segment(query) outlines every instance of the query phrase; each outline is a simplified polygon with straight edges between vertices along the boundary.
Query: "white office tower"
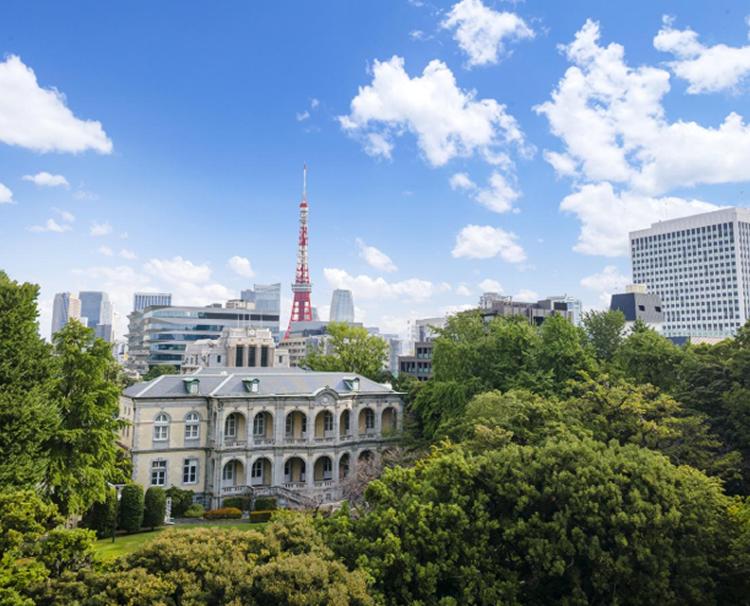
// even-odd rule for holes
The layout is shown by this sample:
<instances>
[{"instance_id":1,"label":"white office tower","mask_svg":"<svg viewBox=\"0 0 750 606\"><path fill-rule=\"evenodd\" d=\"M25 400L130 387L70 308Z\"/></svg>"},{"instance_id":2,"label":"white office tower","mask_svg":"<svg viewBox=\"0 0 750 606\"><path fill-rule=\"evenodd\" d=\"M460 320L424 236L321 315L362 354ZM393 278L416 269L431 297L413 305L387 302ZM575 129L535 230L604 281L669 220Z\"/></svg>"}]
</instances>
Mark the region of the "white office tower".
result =
<instances>
[{"instance_id":1,"label":"white office tower","mask_svg":"<svg viewBox=\"0 0 750 606\"><path fill-rule=\"evenodd\" d=\"M52 336L64 327L71 318L81 319L81 301L69 292L62 293L57 293L54 298L51 331Z\"/></svg>"},{"instance_id":2,"label":"white office tower","mask_svg":"<svg viewBox=\"0 0 750 606\"><path fill-rule=\"evenodd\" d=\"M329 318L330 322L339 322L354 323L354 307L352 294L351 290L335 289L332 294L331 304Z\"/></svg>"},{"instance_id":3,"label":"white office tower","mask_svg":"<svg viewBox=\"0 0 750 606\"><path fill-rule=\"evenodd\" d=\"M645 285L649 292L660 296L664 312L664 335L668 337L730 337L750 318L750 209L729 208L693 216L655 223L649 228L629 233L634 283Z\"/></svg>"}]
</instances>

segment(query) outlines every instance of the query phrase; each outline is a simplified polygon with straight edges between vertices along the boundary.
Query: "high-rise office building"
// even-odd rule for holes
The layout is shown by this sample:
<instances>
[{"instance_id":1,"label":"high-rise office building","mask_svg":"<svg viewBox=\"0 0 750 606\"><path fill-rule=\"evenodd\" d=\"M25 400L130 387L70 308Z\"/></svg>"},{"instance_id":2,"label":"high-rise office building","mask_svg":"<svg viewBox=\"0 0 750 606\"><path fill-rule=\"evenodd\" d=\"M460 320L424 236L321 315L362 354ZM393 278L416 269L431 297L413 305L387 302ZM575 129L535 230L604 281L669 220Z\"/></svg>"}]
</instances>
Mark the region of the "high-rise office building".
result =
<instances>
[{"instance_id":1,"label":"high-rise office building","mask_svg":"<svg viewBox=\"0 0 750 606\"><path fill-rule=\"evenodd\" d=\"M87 325L95 330L96 336L101 338L109 342L113 342L113 333L112 329L113 319L113 314L112 305L106 292L96 291L80 291L79 298L81 302L81 315L87 317Z\"/></svg>"},{"instance_id":2,"label":"high-rise office building","mask_svg":"<svg viewBox=\"0 0 750 606\"><path fill-rule=\"evenodd\" d=\"M54 298L51 331L52 336L64 327L71 318L81 319L81 301L69 292L62 293L57 293Z\"/></svg>"},{"instance_id":3,"label":"high-rise office building","mask_svg":"<svg viewBox=\"0 0 750 606\"><path fill-rule=\"evenodd\" d=\"M137 312L142 311L147 307L154 306L170 306L172 297L171 293L136 292L134 295L133 311Z\"/></svg>"},{"instance_id":4,"label":"high-rise office building","mask_svg":"<svg viewBox=\"0 0 750 606\"><path fill-rule=\"evenodd\" d=\"M354 307L352 294L351 290L335 289L332 294L331 304L329 318L330 322L343 322L350 323L354 322Z\"/></svg>"},{"instance_id":5,"label":"high-rise office building","mask_svg":"<svg viewBox=\"0 0 750 606\"><path fill-rule=\"evenodd\" d=\"M668 337L730 337L750 318L750 209L729 208L693 216L655 223L649 228L629 233L634 283L646 285L648 292L660 296L664 313L664 335Z\"/></svg>"},{"instance_id":6,"label":"high-rise office building","mask_svg":"<svg viewBox=\"0 0 750 606\"><path fill-rule=\"evenodd\" d=\"M281 283L274 284L254 284L252 289L246 289L241 291L241 300L254 304L254 312L266 315L280 316L280 299ZM271 329L277 341L280 334L280 327L278 324Z\"/></svg>"}]
</instances>

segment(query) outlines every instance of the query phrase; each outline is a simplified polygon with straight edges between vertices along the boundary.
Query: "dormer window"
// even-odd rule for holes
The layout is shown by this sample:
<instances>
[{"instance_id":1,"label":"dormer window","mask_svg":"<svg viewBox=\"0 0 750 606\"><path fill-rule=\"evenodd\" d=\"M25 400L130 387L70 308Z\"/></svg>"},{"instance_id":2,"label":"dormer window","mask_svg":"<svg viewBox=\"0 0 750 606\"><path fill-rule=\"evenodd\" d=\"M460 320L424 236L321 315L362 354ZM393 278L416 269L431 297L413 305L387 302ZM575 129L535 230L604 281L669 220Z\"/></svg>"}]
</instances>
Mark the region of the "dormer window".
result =
<instances>
[{"instance_id":1,"label":"dormer window","mask_svg":"<svg viewBox=\"0 0 750 606\"><path fill-rule=\"evenodd\" d=\"M187 378L182 380L185 388L186 393L191 394L198 394L199 390L199 379L195 378Z\"/></svg>"},{"instance_id":2,"label":"dormer window","mask_svg":"<svg viewBox=\"0 0 750 606\"><path fill-rule=\"evenodd\" d=\"M259 378L252 378L250 379L243 379L243 384L247 392L252 393L259 393Z\"/></svg>"},{"instance_id":3,"label":"dormer window","mask_svg":"<svg viewBox=\"0 0 750 606\"><path fill-rule=\"evenodd\" d=\"M355 392L359 391L360 387L360 379L357 377L353 377L349 378L345 378L344 383L346 387L349 391Z\"/></svg>"}]
</instances>

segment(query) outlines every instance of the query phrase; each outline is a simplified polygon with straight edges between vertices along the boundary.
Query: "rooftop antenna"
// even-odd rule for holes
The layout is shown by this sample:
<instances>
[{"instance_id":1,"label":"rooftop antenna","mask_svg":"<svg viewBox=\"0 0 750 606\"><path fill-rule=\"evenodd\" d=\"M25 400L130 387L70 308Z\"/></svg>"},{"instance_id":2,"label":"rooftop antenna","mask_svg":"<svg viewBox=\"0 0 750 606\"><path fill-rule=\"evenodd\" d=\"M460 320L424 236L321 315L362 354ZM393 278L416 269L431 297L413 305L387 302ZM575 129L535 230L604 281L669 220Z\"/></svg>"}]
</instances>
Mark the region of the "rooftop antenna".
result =
<instances>
[{"instance_id":1,"label":"rooftop antenna","mask_svg":"<svg viewBox=\"0 0 750 606\"><path fill-rule=\"evenodd\" d=\"M303 166L303 199L307 200L306 199L306 192L307 186L306 188L307 180L307 170L306 163L304 163Z\"/></svg>"}]
</instances>

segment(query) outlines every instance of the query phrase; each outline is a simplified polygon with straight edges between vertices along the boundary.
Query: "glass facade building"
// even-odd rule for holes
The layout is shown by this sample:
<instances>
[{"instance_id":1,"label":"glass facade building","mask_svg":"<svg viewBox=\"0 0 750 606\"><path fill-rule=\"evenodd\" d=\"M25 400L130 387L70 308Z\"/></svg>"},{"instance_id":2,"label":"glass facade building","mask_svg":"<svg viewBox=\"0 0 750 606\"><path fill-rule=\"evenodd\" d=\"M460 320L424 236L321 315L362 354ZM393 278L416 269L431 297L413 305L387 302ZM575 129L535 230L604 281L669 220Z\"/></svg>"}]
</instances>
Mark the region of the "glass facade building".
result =
<instances>
[{"instance_id":1,"label":"glass facade building","mask_svg":"<svg viewBox=\"0 0 750 606\"><path fill-rule=\"evenodd\" d=\"M330 322L339 322L354 323L354 307L352 294L351 290L335 289L332 294L331 304L329 318Z\"/></svg>"}]
</instances>

